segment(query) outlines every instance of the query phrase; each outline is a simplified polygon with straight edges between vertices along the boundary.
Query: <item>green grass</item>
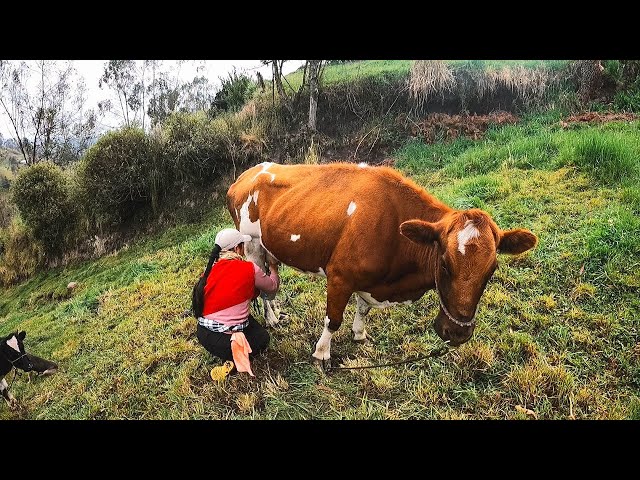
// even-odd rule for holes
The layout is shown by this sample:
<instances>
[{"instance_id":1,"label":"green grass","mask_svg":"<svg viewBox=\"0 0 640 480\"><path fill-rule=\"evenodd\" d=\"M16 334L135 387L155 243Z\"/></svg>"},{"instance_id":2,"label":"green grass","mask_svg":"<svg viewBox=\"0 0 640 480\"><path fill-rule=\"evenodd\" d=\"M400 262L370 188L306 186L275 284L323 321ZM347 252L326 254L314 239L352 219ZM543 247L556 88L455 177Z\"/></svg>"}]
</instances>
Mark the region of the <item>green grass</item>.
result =
<instances>
[{"instance_id":1,"label":"green grass","mask_svg":"<svg viewBox=\"0 0 640 480\"><path fill-rule=\"evenodd\" d=\"M386 75L398 77L408 76L413 60L361 60L342 64L330 65L325 68L322 79L324 85L329 85L335 83L349 82L360 79L382 76ZM569 63L565 60L445 60L449 65L455 68L499 69L508 67L545 68L556 70L563 68ZM303 70L296 70L285 77L293 89L298 89L302 81Z\"/></svg>"},{"instance_id":2,"label":"green grass","mask_svg":"<svg viewBox=\"0 0 640 480\"><path fill-rule=\"evenodd\" d=\"M567 66L569 62L568 60L448 60L447 63L455 68L467 68L490 69L499 69L511 67L521 67L533 69L540 68L546 68L552 70L559 70Z\"/></svg>"},{"instance_id":3,"label":"green grass","mask_svg":"<svg viewBox=\"0 0 640 480\"><path fill-rule=\"evenodd\" d=\"M36 354L60 363L60 372L46 379L18 376L11 388L22 405L14 413L0 403L1 419L533 419L637 419L640 411L640 254L639 187L635 176L620 182L601 182L601 168L618 168L616 162L581 161L593 154L583 148L595 137L627 145L611 154L625 158L624 148L636 153L638 122L561 130L554 114L525 119L522 123L491 130L483 140L426 145L414 139L398 152L396 166L445 202L462 209L477 205L490 213L501 228L530 228L540 239L536 249L518 257L499 255L499 265L481 300L473 340L437 359L384 368L319 373L308 361L321 332L325 309L325 280L283 268L280 301L289 319L271 331L271 348L253 363L254 379L240 373L217 385L207 375L217 363L196 341L195 320L184 313L189 307L191 287L206 261L216 230L232 223L221 203L205 223L175 228L100 259L39 274L25 283L0 292L0 333L25 328L27 347ZM372 311L365 322L376 343L362 346L351 341L351 322L356 311L354 298L347 307L344 323L332 340L332 358L349 365L368 365L420 356L442 345L431 324L439 303L434 292L412 305ZM65 290L71 280L80 284L72 293ZM258 321L264 321L259 311L252 307Z\"/></svg>"}]
</instances>

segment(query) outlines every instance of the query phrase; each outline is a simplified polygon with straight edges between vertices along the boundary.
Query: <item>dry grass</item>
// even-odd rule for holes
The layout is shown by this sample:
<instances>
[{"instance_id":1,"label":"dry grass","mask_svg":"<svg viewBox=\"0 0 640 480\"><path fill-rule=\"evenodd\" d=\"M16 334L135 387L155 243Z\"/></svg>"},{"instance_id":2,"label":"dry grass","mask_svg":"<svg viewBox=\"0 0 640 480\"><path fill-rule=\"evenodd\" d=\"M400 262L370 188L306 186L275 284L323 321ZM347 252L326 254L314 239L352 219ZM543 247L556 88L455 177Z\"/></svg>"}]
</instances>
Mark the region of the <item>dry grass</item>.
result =
<instances>
[{"instance_id":1,"label":"dry grass","mask_svg":"<svg viewBox=\"0 0 640 480\"><path fill-rule=\"evenodd\" d=\"M408 85L410 96L416 103L420 107L427 103L429 97L438 94L444 96L445 92L450 92L454 90L456 86L456 81L454 77L452 69L443 61L437 60L418 60L413 63L408 80Z\"/></svg>"},{"instance_id":2,"label":"dry grass","mask_svg":"<svg viewBox=\"0 0 640 480\"><path fill-rule=\"evenodd\" d=\"M319 146L313 139L308 149L303 162L305 164L319 164L321 159L321 151Z\"/></svg>"},{"instance_id":3,"label":"dry grass","mask_svg":"<svg viewBox=\"0 0 640 480\"><path fill-rule=\"evenodd\" d=\"M420 60L413 63L408 80L409 95L417 108L423 107L432 96L439 95L444 99L446 94L450 94L461 99L463 110L470 98L481 99L495 95L500 88L513 92L526 105L542 101L551 88L557 85L560 80L560 73L554 70L540 67L536 68L529 68L519 65L497 68L452 68L444 62L431 60L425 61Z\"/></svg>"}]
</instances>

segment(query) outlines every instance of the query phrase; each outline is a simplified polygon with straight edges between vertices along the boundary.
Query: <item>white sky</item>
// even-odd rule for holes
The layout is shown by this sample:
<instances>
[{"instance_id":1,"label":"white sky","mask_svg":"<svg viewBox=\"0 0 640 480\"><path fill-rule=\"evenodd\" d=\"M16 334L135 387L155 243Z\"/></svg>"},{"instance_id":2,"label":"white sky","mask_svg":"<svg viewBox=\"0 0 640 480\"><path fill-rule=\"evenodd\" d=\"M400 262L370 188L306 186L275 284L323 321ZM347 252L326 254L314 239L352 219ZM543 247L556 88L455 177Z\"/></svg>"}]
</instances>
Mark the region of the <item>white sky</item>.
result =
<instances>
[{"instance_id":1,"label":"white sky","mask_svg":"<svg viewBox=\"0 0 640 480\"><path fill-rule=\"evenodd\" d=\"M184 62L180 67L179 74L182 82L189 82L196 76L204 75L218 89L220 85L219 77L224 77L236 67L237 71L246 73L255 80L255 72L259 71L266 80L271 79L271 65L263 66L259 60L191 60ZM98 80L102 76L107 60L74 60L73 64L77 71L78 75L84 78L87 90L86 109L92 108L97 112L97 105L99 101L111 98L112 92L107 88L98 88ZM12 138L10 122L0 106L0 133L5 138ZM283 72L287 74L295 70L303 64L304 60L290 60L284 63ZM105 117L101 123L102 128L114 128L118 126L118 120L113 117ZM170 60L164 60L161 69L176 68L176 61Z\"/></svg>"}]
</instances>

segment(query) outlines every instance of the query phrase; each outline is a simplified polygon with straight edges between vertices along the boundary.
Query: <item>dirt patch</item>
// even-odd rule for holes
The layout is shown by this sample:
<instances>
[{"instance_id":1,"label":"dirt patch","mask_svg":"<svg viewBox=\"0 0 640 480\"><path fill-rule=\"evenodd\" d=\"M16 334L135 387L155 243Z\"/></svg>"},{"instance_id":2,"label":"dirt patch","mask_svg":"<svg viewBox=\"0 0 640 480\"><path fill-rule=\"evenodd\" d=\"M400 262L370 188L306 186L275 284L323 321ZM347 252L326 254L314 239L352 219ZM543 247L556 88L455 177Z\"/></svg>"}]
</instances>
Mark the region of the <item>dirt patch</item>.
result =
<instances>
[{"instance_id":1,"label":"dirt patch","mask_svg":"<svg viewBox=\"0 0 640 480\"><path fill-rule=\"evenodd\" d=\"M602 123L616 121L632 121L638 119L638 115L631 113L596 112L587 112L580 114L571 116L559 122L562 128L570 128L571 124L592 123Z\"/></svg>"},{"instance_id":2,"label":"dirt patch","mask_svg":"<svg viewBox=\"0 0 640 480\"><path fill-rule=\"evenodd\" d=\"M482 138L487 129L492 125L512 124L518 122L518 117L508 112L502 111L497 111L485 115L467 114L450 115L443 113L435 113L431 114L421 121L413 125L410 130L412 136L422 138L427 143L434 143L440 141L451 141L463 136L475 140Z\"/></svg>"}]
</instances>

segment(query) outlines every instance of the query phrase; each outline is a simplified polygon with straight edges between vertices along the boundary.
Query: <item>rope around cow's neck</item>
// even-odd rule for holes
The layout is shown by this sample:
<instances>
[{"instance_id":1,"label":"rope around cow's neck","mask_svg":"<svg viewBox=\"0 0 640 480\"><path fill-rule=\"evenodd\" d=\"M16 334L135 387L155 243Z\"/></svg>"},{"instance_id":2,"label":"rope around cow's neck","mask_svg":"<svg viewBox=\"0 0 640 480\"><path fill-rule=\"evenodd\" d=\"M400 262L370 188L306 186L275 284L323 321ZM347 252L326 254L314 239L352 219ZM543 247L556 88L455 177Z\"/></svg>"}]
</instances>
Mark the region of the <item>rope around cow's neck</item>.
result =
<instances>
[{"instance_id":1,"label":"rope around cow's neck","mask_svg":"<svg viewBox=\"0 0 640 480\"><path fill-rule=\"evenodd\" d=\"M7 386L7 392L9 391L13 384L15 380L17 374L18 368L15 367L15 363L23 357L27 355L27 353L25 352L17 358L13 360L9 359L4 353L2 353L5 359L9 362L10 362L13 368L14 372L14 376L11 382L12 383Z\"/></svg>"},{"instance_id":2,"label":"rope around cow's neck","mask_svg":"<svg viewBox=\"0 0 640 480\"><path fill-rule=\"evenodd\" d=\"M476 305L473 316L471 320L467 322L463 322L453 317L448 310L444 304L440 290L438 286L437 279L438 264L436 260L436 268L434 271L434 280L437 294L439 299L440 305L448 318L454 323L458 325L463 327L467 327L472 326L475 322L475 318L478 307L478 303Z\"/></svg>"}]
</instances>

